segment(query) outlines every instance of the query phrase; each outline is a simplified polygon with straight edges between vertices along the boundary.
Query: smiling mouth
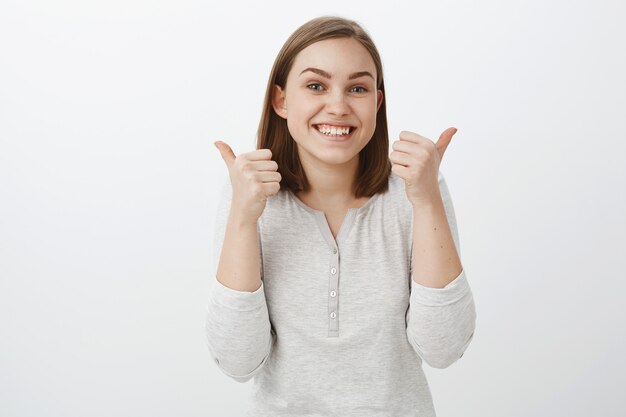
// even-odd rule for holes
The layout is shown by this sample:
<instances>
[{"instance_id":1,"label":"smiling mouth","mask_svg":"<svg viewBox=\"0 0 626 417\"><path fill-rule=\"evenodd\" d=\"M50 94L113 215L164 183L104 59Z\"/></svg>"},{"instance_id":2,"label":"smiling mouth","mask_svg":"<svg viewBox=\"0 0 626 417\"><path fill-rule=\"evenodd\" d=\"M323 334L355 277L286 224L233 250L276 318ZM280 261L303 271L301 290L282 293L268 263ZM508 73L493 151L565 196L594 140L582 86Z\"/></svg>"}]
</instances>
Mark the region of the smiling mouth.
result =
<instances>
[{"instance_id":1,"label":"smiling mouth","mask_svg":"<svg viewBox=\"0 0 626 417\"><path fill-rule=\"evenodd\" d=\"M351 126L347 126L344 128L339 128L339 129L331 127L324 125L313 125L314 129L323 136L330 139L341 140L346 139L351 136L356 129L356 127Z\"/></svg>"}]
</instances>

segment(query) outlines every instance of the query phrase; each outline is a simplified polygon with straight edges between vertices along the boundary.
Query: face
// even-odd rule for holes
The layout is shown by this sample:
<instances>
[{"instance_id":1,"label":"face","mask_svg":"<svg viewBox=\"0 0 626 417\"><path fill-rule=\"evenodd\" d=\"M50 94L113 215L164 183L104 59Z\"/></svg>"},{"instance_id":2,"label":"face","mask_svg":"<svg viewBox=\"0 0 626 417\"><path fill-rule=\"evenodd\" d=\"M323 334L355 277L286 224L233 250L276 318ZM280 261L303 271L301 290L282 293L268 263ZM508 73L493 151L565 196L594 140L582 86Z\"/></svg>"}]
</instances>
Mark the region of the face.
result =
<instances>
[{"instance_id":1,"label":"face","mask_svg":"<svg viewBox=\"0 0 626 417\"><path fill-rule=\"evenodd\" d=\"M368 51L357 40L350 38L339 38L320 41L310 45L301 51L296 57L287 79L285 89L275 84L273 94L273 107L277 114L287 120L287 124L291 135L297 143L299 155L303 165L320 164L334 165L358 162L358 154L367 144L373 135L376 125L376 114L382 102L382 91L376 89L376 70L374 62ZM345 134L345 128L349 128L349 133Z\"/></svg>"}]
</instances>

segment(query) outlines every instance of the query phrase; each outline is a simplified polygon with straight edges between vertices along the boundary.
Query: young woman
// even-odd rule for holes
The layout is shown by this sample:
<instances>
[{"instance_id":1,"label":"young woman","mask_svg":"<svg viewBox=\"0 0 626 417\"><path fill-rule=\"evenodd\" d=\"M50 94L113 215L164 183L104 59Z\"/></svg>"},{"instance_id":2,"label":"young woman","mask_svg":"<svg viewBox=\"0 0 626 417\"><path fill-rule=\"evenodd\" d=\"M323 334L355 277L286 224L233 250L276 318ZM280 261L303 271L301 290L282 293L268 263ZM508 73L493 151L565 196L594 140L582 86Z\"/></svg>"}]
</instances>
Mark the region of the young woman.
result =
<instances>
[{"instance_id":1,"label":"young woman","mask_svg":"<svg viewBox=\"0 0 626 417\"><path fill-rule=\"evenodd\" d=\"M214 262L219 262L207 309L206 324L209 352L221 371L239 383L255 378L249 416L435 416L431 394L421 363L445 369L461 357L473 338L476 316L474 299L459 258L459 241L451 197L438 165L456 129L446 129L436 143L415 133L402 131L389 152L383 72L380 56L369 35L355 21L327 16L310 20L294 32L278 54L269 79L256 150L236 156L226 142L215 142L229 171L230 182L225 183L215 225Z\"/></svg>"}]
</instances>

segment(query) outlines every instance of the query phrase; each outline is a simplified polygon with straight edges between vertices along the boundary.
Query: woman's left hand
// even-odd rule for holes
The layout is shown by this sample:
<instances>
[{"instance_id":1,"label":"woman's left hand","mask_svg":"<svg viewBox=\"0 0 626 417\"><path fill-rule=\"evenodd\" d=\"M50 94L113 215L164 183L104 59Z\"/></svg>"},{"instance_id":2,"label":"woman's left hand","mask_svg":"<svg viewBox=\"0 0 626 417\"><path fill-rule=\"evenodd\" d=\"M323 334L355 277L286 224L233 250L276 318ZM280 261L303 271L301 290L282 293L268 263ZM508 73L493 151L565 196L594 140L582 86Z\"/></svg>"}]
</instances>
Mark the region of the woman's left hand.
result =
<instances>
[{"instance_id":1,"label":"woman's left hand","mask_svg":"<svg viewBox=\"0 0 626 417\"><path fill-rule=\"evenodd\" d=\"M445 151L457 129L451 126L441 134L437 143L410 131L401 131L398 140L391 145L394 150L389 157L392 164L392 171L405 180L405 189L408 199L414 207L431 205L441 199L438 181L439 167Z\"/></svg>"}]
</instances>

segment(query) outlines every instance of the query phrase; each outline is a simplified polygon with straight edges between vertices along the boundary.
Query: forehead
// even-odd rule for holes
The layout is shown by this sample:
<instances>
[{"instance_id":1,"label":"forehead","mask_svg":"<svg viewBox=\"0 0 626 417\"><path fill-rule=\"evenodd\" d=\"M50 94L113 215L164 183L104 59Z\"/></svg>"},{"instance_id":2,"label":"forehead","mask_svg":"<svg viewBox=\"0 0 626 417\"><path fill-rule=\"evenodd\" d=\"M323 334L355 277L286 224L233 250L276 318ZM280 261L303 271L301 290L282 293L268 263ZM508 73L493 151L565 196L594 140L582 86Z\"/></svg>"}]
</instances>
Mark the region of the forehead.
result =
<instances>
[{"instance_id":1,"label":"forehead","mask_svg":"<svg viewBox=\"0 0 626 417\"><path fill-rule=\"evenodd\" d=\"M318 68L346 79L348 74L359 71L369 71L375 76L376 69L374 61L366 48L358 41L352 38L336 38L334 39L328 39L316 42L308 46L298 53L295 59L290 75L292 74L297 77L303 69L310 67Z\"/></svg>"}]
</instances>

